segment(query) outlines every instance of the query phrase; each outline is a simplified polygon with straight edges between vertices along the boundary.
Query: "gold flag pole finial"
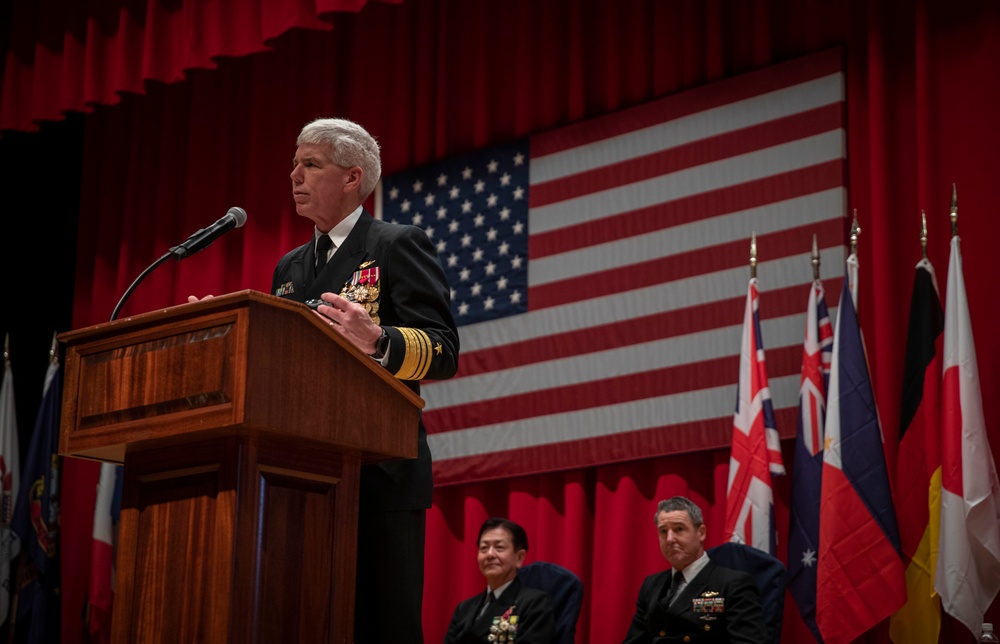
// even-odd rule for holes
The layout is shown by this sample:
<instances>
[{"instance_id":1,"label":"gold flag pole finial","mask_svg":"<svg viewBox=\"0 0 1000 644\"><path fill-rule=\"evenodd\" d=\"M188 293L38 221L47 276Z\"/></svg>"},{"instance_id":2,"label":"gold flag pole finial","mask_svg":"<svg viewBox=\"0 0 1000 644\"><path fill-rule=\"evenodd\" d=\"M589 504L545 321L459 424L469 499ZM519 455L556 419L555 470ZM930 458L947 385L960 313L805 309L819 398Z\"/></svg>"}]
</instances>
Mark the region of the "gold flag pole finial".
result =
<instances>
[{"instance_id":1,"label":"gold flag pole finial","mask_svg":"<svg viewBox=\"0 0 1000 644\"><path fill-rule=\"evenodd\" d=\"M58 344L56 336L56 332L53 332L52 342L49 353L50 363L58 363Z\"/></svg>"},{"instance_id":2,"label":"gold flag pole finial","mask_svg":"<svg viewBox=\"0 0 1000 644\"><path fill-rule=\"evenodd\" d=\"M861 229L858 223L857 216L857 210L855 207L854 212L854 216L850 233L850 253L855 256L857 252L857 244L858 238L861 232Z\"/></svg>"},{"instance_id":3,"label":"gold flag pole finial","mask_svg":"<svg viewBox=\"0 0 1000 644\"><path fill-rule=\"evenodd\" d=\"M757 253L756 236L755 231L752 231L750 250L750 271L751 279L756 279L757 259Z\"/></svg>"},{"instance_id":4,"label":"gold flag pole finial","mask_svg":"<svg viewBox=\"0 0 1000 644\"><path fill-rule=\"evenodd\" d=\"M820 268L820 256L819 254L816 235L814 233L812 241L812 247L811 262L814 282L815 281L819 280Z\"/></svg>"},{"instance_id":5,"label":"gold flag pole finial","mask_svg":"<svg viewBox=\"0 0 1000 644\"><path fill-rule=\"evenodd\" d=\"M957 189L955 184L953 182L953 188L950 212L950 218L953 237L958 235L958 224Z\"/></svg>"},{"instance_id":6,"label":"gold flag pole finial","mask_svg":"<svg viewBox=\"0 0 1000 644\"><path fill-rule=\"evenodd\" d=\"M922 259L927 259L927 247L928 239L927 226L926 213L922 208L921 213L921 225L920 240L922 255Z\"/></svg>"},{"instance_id":7,"label":"gold flag pole finial","mask_svg":"<svg viewBox=\"0 0 1000 644\"><path fill-rule=\"evenodd\" d=\"M5 365L10 362L9 334L8 331L5 335L5 341L3 354L4 360Z\"/></svg>"}]
</instances>

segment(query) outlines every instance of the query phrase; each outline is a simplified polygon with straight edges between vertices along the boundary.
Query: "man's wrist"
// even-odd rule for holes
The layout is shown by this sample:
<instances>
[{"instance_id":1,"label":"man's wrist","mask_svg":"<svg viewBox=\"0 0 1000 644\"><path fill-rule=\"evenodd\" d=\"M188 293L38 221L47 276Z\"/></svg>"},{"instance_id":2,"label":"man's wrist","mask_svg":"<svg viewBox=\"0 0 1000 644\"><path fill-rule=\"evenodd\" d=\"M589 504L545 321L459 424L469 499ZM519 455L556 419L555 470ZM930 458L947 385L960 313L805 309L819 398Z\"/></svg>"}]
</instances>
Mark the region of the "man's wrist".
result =
<instances>
[{"instance_id":1,"label":"man's wrist","mask_svg":"<svg viewBox=\"0 0 1000 644\"><path fill-rule=\"evenodd\" d=\"M384 328L382 328L380 337L375 342L375 351L369 355L375 360L379 360L383 359L388 349L389 343L389 337Z\"/></svg>"}]
</instances>

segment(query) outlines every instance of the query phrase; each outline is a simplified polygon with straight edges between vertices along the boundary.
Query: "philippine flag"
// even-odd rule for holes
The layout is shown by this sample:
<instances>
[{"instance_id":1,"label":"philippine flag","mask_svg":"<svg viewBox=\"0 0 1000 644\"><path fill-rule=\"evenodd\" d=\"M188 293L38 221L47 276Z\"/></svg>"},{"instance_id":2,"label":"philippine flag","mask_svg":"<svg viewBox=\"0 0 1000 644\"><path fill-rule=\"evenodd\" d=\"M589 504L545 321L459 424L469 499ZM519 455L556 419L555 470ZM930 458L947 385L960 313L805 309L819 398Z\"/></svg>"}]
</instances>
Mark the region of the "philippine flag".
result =
<instances>
[{"instance_id":1,"label":"philippine flag","mask_svg":"<svg viewBox=\"0 0 1000 644\"><path fill-rule=\"evenodd\" d=\"M896 521L883 449L880 424L851 286L857 283L857 258L853 253L848 259L848 270L838 308L830 376L821 490L820 547L817 576L817 623L825 644L846 644L861 635L897 610L905 602L906 590Z\"/></svg>"}]
</instances>

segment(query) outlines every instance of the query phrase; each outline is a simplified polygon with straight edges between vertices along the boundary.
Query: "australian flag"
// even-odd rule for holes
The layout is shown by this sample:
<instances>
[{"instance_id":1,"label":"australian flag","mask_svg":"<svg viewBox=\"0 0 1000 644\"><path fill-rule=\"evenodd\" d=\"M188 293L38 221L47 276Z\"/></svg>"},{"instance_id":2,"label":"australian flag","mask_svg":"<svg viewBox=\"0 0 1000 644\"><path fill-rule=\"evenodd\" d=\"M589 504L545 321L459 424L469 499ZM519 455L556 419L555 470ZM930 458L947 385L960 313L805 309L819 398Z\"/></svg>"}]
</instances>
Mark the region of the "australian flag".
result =
<instances>
[{"instance_id":1,"label":"australian flag","mask_svg":"<svg viewBox=\"0 0 1000 644\"><path fill-rule=\"evenodd\" d=\"M824 426L826 411L826 398L832 354L833 332L822 283L816 280L810 290L801 372L798 422L791 493L788 556L789 588L804 620L818 641L822 641L816 622L816 588L819 541L820 496L823 459Z\"/></svg>"}]
</instances>

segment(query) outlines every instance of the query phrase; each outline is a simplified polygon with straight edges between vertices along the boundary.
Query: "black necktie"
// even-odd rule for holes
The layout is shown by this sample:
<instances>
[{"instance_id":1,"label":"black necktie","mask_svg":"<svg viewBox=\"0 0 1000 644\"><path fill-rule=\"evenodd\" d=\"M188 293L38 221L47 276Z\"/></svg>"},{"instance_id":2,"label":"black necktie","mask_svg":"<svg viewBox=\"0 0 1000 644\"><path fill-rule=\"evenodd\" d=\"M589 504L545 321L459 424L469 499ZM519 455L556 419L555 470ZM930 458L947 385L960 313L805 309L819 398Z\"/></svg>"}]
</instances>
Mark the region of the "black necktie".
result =
<instances>
[{"instance_id":1,"label":"black necktie","mask_svg":"<svg viewBox=\"0 0 1000 644\"><path fill-rule=\"evenodd\" d=\"M477 617L481 617L486 611L495 598L492 590L488 590L486 594L485 600L482 608Z\"/></svg>"},{"instance_id":2,"label":"black necktie","mask_svg":"<svg viewBox=\"0 0 1000 644\"><path fill-rule=\"evenodd\" d=\"M317 246L316 269L317 276L322 270L326 264L329 251L333 244L332 240L327 234L323 234L318 237L316 248Z\"/></svg>"},{"instance_id":3,"label":"black necktie","mask_svg":"<svg viewBox=\"0 0 1000 644\"><path fill-rule=\"evenodd\" d=\"M667 606L671 604L675 598L678 592L680 586L684 580L682 571L678 570L675 570L672 575L670 588L665 601Z\"/></svg>"}]
</instances>

